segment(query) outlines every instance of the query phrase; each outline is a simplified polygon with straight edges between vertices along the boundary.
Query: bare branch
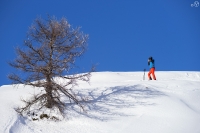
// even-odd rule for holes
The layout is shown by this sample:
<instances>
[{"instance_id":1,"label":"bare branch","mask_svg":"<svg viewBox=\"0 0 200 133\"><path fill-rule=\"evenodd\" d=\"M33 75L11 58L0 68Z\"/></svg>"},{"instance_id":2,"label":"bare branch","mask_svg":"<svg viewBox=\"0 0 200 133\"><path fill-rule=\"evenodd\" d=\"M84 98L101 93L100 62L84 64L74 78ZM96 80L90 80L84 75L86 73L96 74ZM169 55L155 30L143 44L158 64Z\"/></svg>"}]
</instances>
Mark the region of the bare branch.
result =
<instances>
[{"instance_id":1,"label":"bare branch","mask_svg":"<svg viewBox=\"0 0 200 133\"><path fill-rule=\"evenodd\" d=\"M50 108L57 107L61 113L64 113L65 106L66 106L65 102L60 99L64 96L69 100L70 103L74 103L84 110L82 103L84 99L76 95L73 91L73 87L77 85L78 80L89 82L91 76L91 72L95 71L93 66L90 72L81 74L67 75L62 74L67 73L72 69L75 64L76 58L82 56L86 49L87 45L88 35L81 33L79 27L74 29L73 29L65 18L63 18L59 21L54 17L49 17L47 21L40 19L36 19L33 25L29 28L28 37L24 42L25 49L16 48L17 57L14 61L9 63L11 66L24 73L23 76L14 73L9 75L8 78L12 80L15 85L19 83L36 87L42 87L44 91L42 93L35 95L29 100L21 100L26 104L25 107L19 108L15 110L21 114L30 110L32 105L37 105L39 110L45 107ZM58 83L55 81L55 77L63 81L62 83Z\"/></svg>"}]
</instances>

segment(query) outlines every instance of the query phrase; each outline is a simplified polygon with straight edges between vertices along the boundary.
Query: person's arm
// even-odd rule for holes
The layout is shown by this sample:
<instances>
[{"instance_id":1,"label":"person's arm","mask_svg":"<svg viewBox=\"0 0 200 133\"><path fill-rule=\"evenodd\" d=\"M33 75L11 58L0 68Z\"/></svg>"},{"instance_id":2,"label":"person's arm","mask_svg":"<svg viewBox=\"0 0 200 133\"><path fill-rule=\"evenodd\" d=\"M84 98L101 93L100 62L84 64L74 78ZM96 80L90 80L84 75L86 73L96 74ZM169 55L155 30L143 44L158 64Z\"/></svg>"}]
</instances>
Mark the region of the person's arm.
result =
<instances>
[{"instance_id":1,"label":"person's arm","mask_svg":"<svg viewBox=\"0 0 200 133\"><path fill-rule=\"evenodd\" d=\"M148 60L148 67L150 64L150 60Z\"/></svg>"}]
</instances>

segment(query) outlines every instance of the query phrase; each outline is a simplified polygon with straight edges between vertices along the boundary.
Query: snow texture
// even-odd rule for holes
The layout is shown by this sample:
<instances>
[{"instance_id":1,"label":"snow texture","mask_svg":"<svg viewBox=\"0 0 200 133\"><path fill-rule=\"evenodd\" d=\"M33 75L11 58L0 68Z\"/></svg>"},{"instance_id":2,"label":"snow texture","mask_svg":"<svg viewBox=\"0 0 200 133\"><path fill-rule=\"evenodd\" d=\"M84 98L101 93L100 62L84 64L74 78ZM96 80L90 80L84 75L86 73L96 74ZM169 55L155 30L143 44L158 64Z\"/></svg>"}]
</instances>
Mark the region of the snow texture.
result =
<instances>
[{"instance_id":1,"label":"snow texture","mask_svg":"<svg viewBox=\"0 0 200 133\"><path fill-rule=\"evenodd\" d=\"M90 84L82 82L79 82L79 86L73 89L83 95L88 95L88 102L85 106L87 113L82 112L76 105L66 103L68 110L66 110L66 117L60 121L40 120L34 121L25 116L25 118L20 116L13 109L24 104L19 99L30 97L32 93L37 93L39 89L28 86L19 85L15 87L11 85L5 85L0 87L0 112L1 116L0 125L0 133L78 133L154 133L200 133L200 72L156 72L157 81L153 81L143 80L143 72L97 72L92 74Z\"/></svg>"}]
</instances>

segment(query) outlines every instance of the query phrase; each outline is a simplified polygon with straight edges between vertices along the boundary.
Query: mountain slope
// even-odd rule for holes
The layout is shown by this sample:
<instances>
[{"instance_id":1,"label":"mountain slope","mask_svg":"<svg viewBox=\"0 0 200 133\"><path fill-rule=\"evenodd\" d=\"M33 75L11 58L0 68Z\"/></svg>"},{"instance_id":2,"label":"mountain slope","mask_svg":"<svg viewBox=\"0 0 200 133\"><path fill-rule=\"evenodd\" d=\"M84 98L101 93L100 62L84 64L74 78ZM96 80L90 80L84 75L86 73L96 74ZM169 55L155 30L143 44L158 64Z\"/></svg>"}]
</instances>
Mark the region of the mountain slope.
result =
<instances>
[{"instance_id":1,"label":"mountain slope","mask_svg":"<svg viewBox=\"0 0 200 133\"><path fill-rule=\"evenodd\" d=\"M1 116L0 127L0 132L5 133L18 133L22 132L31 133L67 133L65 132L74 133L132 133L132 132L141 133L199 133L200 131L200 72L156 72L157 81L153 81L143 80L143 72L98 72L92 74L90 84L79 82L79 86L74 89L82 95L88 95L88 104L84 106L88 113L80 112L76 105L69 105L66 114L66 118L61 121L56 122L47 120L39 121L32 121L28 118L23 118L17 115L14 108L22 104L19 98L27 98L40 90L39 89L21 85L15 88L10 85L0 86L0 112Z\"/></svg>"}]
</instances>

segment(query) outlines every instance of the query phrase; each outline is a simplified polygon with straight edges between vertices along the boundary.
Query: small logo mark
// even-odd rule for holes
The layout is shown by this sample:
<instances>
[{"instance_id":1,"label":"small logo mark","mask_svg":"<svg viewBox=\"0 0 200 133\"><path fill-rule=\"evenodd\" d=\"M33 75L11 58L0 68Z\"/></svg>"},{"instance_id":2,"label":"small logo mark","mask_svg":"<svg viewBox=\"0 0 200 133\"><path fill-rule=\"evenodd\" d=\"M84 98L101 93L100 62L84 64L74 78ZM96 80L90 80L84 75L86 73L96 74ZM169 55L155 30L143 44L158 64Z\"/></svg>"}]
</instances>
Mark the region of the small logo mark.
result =
<instances>
[{"instance_id":1,"label":"small logo mark","mask_svg":"<svg viewBox=\"0 0 200 133\"><path fill-rule=\"evenodd\" d=\"M191 3L191 7L199 7L199 3L200 4L198 1L195 1L192 5Z\"/></svg>"}]
</instances>

